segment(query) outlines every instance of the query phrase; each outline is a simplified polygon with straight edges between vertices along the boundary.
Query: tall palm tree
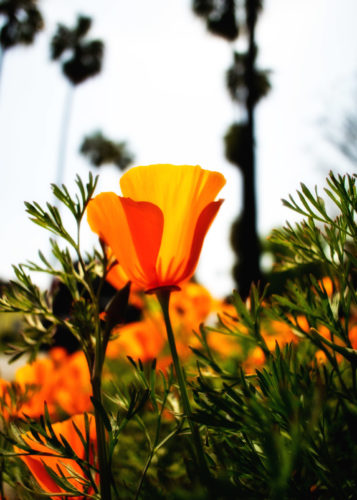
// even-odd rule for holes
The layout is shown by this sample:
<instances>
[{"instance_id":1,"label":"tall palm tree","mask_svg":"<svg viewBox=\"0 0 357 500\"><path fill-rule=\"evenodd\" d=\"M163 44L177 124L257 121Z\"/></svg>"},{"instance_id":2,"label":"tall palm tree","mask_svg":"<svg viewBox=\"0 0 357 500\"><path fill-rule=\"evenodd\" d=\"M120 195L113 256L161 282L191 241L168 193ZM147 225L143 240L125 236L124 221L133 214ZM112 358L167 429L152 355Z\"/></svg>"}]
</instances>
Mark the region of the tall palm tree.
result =
<instances>
[{"instance_id":1,"label":"tall palm tree","mask_svg":"<svg viewBox=\"0 0 357 500\"><path fill-rule=\"evenodd\" d=\"M104 43L100 40L88 40L87 35L90 29L92 23L91 18L84 16L78 16L76 24L74 28L69 28L59 23L56 32L51 41L51 59L61 63L63 73L69 83L62 121L58 162L57 169L57 176L56 180L59 185L63 183L65 164L65 158L72 106L72 102L75 88L89 78L95 76L101 71L104 51Z\"/></svg>"},{"instance_id":2,"label":"tall palm tree","mask_svg":"<svg viewBox=\"0 0 357 500\"><path fill-rule=\"evenodd\" d=\"M114 164L121 170L123 170L133 162L134 158L132 154L127 148L126 143L122 141L118 142L105 137L102 132L98 131L89 135L84 138L79 151L90 160L89 161L94 167L100 167L105 164Z\"/></svg>"},{"instance_id":3,"label":"tall palm tree","mask_svg":"<svg viewBox=\"0 0 357 500\"><path fill-rule=\"evenodd\" d=\"M231 234L231 243L236 256L236 260L233 270L233 275L240 293L247 297L252 280L256 282L261 279L259 240L257 230L257 208L255 184L256 170L254 121L255 123L255 108L259 100L268 93L270 86L267 72L256 69L256 59L258 50L255 40L255 28L259 13L262 8L262 0L193 0L193 11L205 20L208 30L212 33L222 37L230 42L234 42L242 31L248 42L248 49L244 52L233 51L233 62L226 75L227 88L234 103L242 109L244 118L239 122L232 124L225 137L225 151L227 159L241 170L243 181L243 206L242 211L233 224Z\"/></svg>"},{"instance_id":4,"label":"tall palm tree","mask_svg":"<svg viewBox=\"0 0 357 500\"><path fill-rule=\"evenodd\" d=\"M0 78L2 72L4 56L6 51L11 48L20 44L24 45L28 45L32 44L37 33L44 28L44 23L42 15L37 6L37 0L0 0Z\"/></svg>"}]
</instances>

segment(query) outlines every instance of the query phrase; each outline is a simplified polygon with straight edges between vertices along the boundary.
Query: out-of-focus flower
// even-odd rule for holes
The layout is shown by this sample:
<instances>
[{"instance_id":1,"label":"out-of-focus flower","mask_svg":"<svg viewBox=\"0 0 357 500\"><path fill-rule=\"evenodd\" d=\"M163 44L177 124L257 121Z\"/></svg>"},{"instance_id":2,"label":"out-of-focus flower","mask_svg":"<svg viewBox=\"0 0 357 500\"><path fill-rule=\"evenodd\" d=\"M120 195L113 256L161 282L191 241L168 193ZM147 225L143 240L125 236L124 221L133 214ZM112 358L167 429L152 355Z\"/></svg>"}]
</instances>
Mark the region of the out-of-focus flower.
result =
<instances>
[{"instance_id":1,"label":"out-of-focus flower","mask_svg":"<svg viewBox=\"0 0 357 500\"><path fill-rule=\"evenodd\" d=\"M130 280L146 291L150 291L163 287L174 289L192 276L195 270L205 236L223 200L213 201L225 183L223 175L217 172L205 170L198 166L183 165L179 166L159 164L132 168L121 177L120 184L123 196L110 192L100 194L90 201L87 212L89 225L110 248Z\"/></svg>"},{"instance_id":2,"label":"out-of-focus flower","mask_svg":"<svg viewBox=\"0 0 357 500\"><path fill-rule=\"evenodd\" d=\"M216 302L206 288L199 284L192 282L186 282L181 285L181 293L172 295L169 307L170 317L175 327L180 325L190 333L194 330L198 329L201 323L205 322L212 311L216 310Z\"/></svg>"},{"instance_id":3,"label":"out-of-focus flower","mask_svg":"<svg viewBox=\"0 0 357 500\"><path fill-rule=\"evenodd\" d=\"M110 341L107 348L107 356L112 359L129 356L135 360L140 359L144 362L157 358L158 369L165 369L172 361L168 348L165 327L157 302L151 295L145 295L145 302L143 312L143 320L118 327L113 332L117 337ZM175 326L175 333L178 353L182 359L187 359L192 353L190 346L199 348L200 344L194 333L198 331L200 326L216 308L216 302L206 288L196 283L190 282L184 282L180 294L173 294L170 303L170 315Z\"/></svg>"},{"instance_id":4,"label":"out-of-focus flower","mask_svg":"<svg viewBox=\"0 0 357 500\"><path fill-rule=\"evenodd\" d=\"M221 302L217 308L217 313L220 319L220 323L221 323L226 327L229 329L233 329L234 330L237 326L239 322L236 309L235 309L234 305L224 301L225 302Z\"/></svg>"},{"instance_id":5,"label":"out-of-focus flower","mask_svg":"<svg viewBox=\"0 0 357 500\"><path fill-rule=\"evenodd\" d=\"M56 379L57 381L56 370L56 366L53 360L49 358L43 358L35 360L32 364L27 364L21 367L16 371L15 380L23 389L28 384L35 387L32 396L28 401L24 403L21 409L24 413L32 417L37 417L43 414L44 404L45 400L47 402L49 413L53 416L56 412L56 408L53 391L53 384Z\"/></svg>"},{"instance_id":6,"label":"out-of-focus flower","mask_svg":"<svg viewBox=\"0 0 357 500\"><path fill-rule=\"evenodd\" d=\"M323 364L327 362L327 357L324 351L320 349L318 350L317 350L315 354L315 358L318 364Z\"/></svg>"},{"instance_id":7,"label":"out-of-focus flower","mask_svg":"<svg viewBox=\"0 0 357 500\"><path fill-rule=\"evenodd\" d=\"M44 402L47 404L49 413L53 418L64 412L70 415L87 411L92 408L90 397L92 393L89 372L86 360L83 352L78 352L68 355L64 349L60 348L54 348L49 353L49 357L37 360L18 369L15 376L16 381L22 388L29 384L38 388L33 391L32 396L22 405L21 412L35 418L43 414Z\"/></svg>"},{"instance_id":8,"label":"out-of-focus flower","mask_svg":"<svg viewBox=\"0 0 357 500\"><path fill-rule=\"evenodd\" d=\"M251 374L255 372L256 369L262 366L265 362L265 356L263 351L260 347L256 346L249 355L242 365L244 370L247 374Z\"/></svg>"},{"instance_id":9,"label":"out-of-focus flower","mask_svg":"<svg viewBox=\"0 0 357 500\"><path fill-rule=\"evenodd\" d=\"M208 335L208 344L211 349L219 354L224 358L235 358L240 357L242 353L242 349L238 339L232 335L211 331Z\"/></svg>"},{"instance_id":10,"label":"out-of-focus flower","mask_svg":"<svg viewBox=\"0 0 357 500\"><path fill-rule=\"evenodd\" d=\"M266 325L262 334L262 335L269 350L271 351L275 349L276 342L281 347L290 342L297 343L298 339L293 330L288 324L281 321L273 320Z\"/></svg>"},{"instance_id":11,"label":"out-of-focus flower","mask_svg":"<svg viewBox=\"0 0 357 500\"><path fill-rule=\"evenodd\" d=\"M11 382L0 379L0 422L2 417L6 421L11 419L15 419L22 415L23 410L34 397L36 397L38 391L38 387L30 383L20 384L17 382ZM42 405L42 411L43 409L43 403Z\"/></svg>"},{"instance_id":12,"label":"out-of-focus flower","mask_svg":"<svg viewBox=\"0 0 357 500\"><path fill-rule=\"evenodd\" d=\"M58 382L56 385L56 402L59 407L69 415L92 410L92 405L90 399L92 392L89 370L85 356L81 350L68 356L67 360L61 365L58 375ZM76 389L74 390L74 385Z\"/></svg>"},{"instance_id":13,"label":"out-of-focus flower","mask_svg":"<svg viewBox=\"0 0 357 500\"><path fill-rule=\"evenodd\" d=\"M327 296L330 297L331 297L333 293L336 286L330 277L324 277L318 282L319 288L320 286L321 291L326 291Z\"/></svg>"},{"instance_id":14,"label":"out-of-focus flower","mask_svg":"<svg viewBox=\"0 0 357 500\"><path fill-rule=\"evenodd\" d=\"M109 342L107 349L107 358L114 359L121 357L129 356L136 360L140 358L143 363L158 357L165 345L166 341L164 326L161 322L154 321L152 318L147 318L142 321L131 323L121 327L112 333L119 335L118 337Z\"/></svg>"},{"instance_id":15,"label":"out-of-focus flower","mask_svg":"<svg viewBox=\"0 0 357 500\"><path fill-rule=\"evenodd\" d=\"M24 454L19 457L27 466L34 478L43 490L47 493L58 494L52 499L68 498L64 496L56 496L61 493L65 494L69 492L58 486L47 470L46 466L50 468L57 474L61 473L71 485L81 492L93 493L93 487L86 488L84 482L89 479L86 472L82 468L74 459L61 457L58 452L51 447L42 436L42 444L38 443L30 432L22 435L24 442L33 450L37 452L42 452L43 454L26 455L24 450L15 446L15 452ZM72 417L64 421L52 424L53 430L58 440L63 442L61 437L63 436L77 456L82 460L86 460L86 451L74 425L75 424L82 435L86 440L85 419L83 413ZM96 440L95 421L93 417L89 416L89 463L95 466ZM93 478L98 484L98 474L93 474ZM70 497L78 500L84 497L81 496ZM54 456L45 456L49 454Z\"/></svg>"},{"instance_id":16,"label":"out-of-focus flower","mask_svg":"<svg viewBox=\"0 0 357 500\"><path fill-rule=\"evenodd\" d=\"M349 339L351 343L353 349L357 349L357 325L354 325L350 328L349 333Z\"/></svg>"}]
</instances>

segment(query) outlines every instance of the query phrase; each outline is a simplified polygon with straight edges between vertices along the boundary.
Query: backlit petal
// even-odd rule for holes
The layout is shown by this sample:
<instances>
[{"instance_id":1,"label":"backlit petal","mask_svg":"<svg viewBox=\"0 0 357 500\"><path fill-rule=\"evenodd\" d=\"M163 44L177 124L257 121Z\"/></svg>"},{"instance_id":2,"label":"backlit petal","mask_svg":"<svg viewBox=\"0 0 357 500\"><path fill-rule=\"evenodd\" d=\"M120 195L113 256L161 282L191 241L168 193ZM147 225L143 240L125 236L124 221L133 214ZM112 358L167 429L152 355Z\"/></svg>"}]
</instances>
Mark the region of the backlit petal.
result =
<instances>
[{"instance_id":1,"label":"backlit petal","mask_svg":"<svg viewBox=\"0 0 357 500\"><path fill-rule=\"evenodd\" d=\"M43 464L38 459L31 456L23 456L22 459L25 463L31 472L33 476L44 491L54 493L64 492L55 482L48 473L45 468ZM49 452L48 447L44 450L38 450L40 451ZM45 462L47 466L49 461L48 459ZM19 449L16 451L20 452L23 451Z\"/></svg>"},{"instance_id":2,"label":"backlit petal","mask_svg":"<svg viewBox=\"0 0 357 500\"><path fill-rule=\"evenodd\" d=\"M192 276L195 270L201 251L203 243L205 236L217 213L220 207L224 200L219 200L214 202L209 203L203 210L198 218L192 242L191 250L189 256L185 269L182 274L181 279L184 280Z\"/></svg>"},{"instance_id":3,"label":"backlit petal","mask_svg":"<svg viewBox=\"0 0 357 500\"><path fill-rule=\"evenodd\" d=\"M149 287L151 282L156 282L157 278L156 273L156 262L160 247L163 232L164 218L162 211L154 204L143 201L139 202L126 198L120 198L120 199L126 215L129 228L137 255L146 278ZM123 261L120 261L125 271L128 273Z\"/></svg>"},{"instance_id":4,"label":"backlit petal","mask_svg":"<svg viewBox=\"0 0 357 500\"><path fill-rule=\"evenodd\" d=\"M173 273L177 275L186 261L190 251L197 221L202 211L216 196L225 183L225 179L221 173L205 170L198 166L182 165L163 165L159 164L133 168L122 176L120 183L123 194L135 200L143 200L151 202L160 207L164 215L164 227L161 246L157 264L160 281L167 281Z\"/></svg>"},{"instance_id":5,"label":"backlit petal","mask_svg":"<svg viewBox=\"0 0 357 500\"><path fill-rule=\"evenodd\" d=\"M37 443L30 433L22 434L22 438L31 449L44 454L45 455L23 455L20 457L26 464L35 479L45 492L50 493L65 493L65 490L58 486L47 471L45 465L58 474L60 470L72 485L81 491L82 483L68 472L67 467L72 468L79 477L83 477L83 470L73 459L63 458L54 450L46 444L45 438L43 438L43 444ZM84 437L85 435L85 424L84 415L74 415L73 417L62 422L53 423L52 427L55 434L60 440L62 435L70 444L76 455L85 460L85 451L79 436L74 428L73 421ZM95 423L94 418L89 417L89 436L91 445L95 445ZM16 453L23 453L23 450L15 446L14 449ZM90 461L92 464L94 458L91 453ZM74 499L83 498L77 495ZM55 499L60 498L57 496L51 496ZM54 456L45 456L49 453Z\"/></svg>"},{"instance_id":6,"label":"backlit petal","mask_svg":"<svg viewBox=\"0 0 357 500\"><path fill-rule=\"evenodd\" d=\"M111 248L115 256L130 280L147 288L147 282L156 281L155 265L161 242L163 227L163 214L158 207L145 201L134 201L128 198L119 197L113 193L101 193L90 201L87 210L88 221L91 229L99 235Z\"/></svg>"}]
</instances>

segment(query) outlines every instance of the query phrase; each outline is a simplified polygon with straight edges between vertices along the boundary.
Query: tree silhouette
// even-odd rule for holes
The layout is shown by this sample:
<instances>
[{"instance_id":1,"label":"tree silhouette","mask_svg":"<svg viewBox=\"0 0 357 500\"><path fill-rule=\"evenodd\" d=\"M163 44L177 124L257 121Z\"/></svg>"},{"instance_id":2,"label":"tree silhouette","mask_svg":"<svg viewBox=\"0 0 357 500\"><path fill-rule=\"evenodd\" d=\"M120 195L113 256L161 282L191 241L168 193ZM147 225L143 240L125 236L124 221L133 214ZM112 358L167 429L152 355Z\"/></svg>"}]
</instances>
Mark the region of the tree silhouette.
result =
<instances>
[{"instance_id":1,"label":"tree silhouette","mask_svg":"<svg viewBox=\"0 0 357 500\"><path fill-rule=\"evenodd\" d=\"M76 24L74 28L69 28L59 23L56 32L51 41L51 59L60 62L62 66L62 70L69 84L62 122L57 174L57 184L62 184L64 175L65 162L65 158L74 90L78 85L86 81L87 79L96 75L101 71L104 51L104 43L100 40L88 40L87 35L90 29L92 23L91 18L84 16L78 16Z\"/></svg>"},{"instance_id":2,"label":"tree silhouette","mask_svg":"<svg viewBox=\"0 0 357 500\"><path fill-rule=\"evenodd\" d=\"M134 157L130 151L128 151L127 146L125 142L117 142L106 138L99 130L91 135L85 137L80 148L80 152L89 159L90 163L94 166L99 167L105 164L114 164L121 170L123 170L134 161Z\"/></svg>"},{"instance_id":3,"label":"tree silhouette","mask_svg":"<svg viewBox=\"0 0 357 500\"><path fill-rule=\"evenodd\" d=\"M262 7L262 0L193 0L192 8L194 12L205 20L208 30L212 33L232 42L237 39L241 30L247 39L247 50L243 52L233 51L233 62L226 75L227 88L233 101L243 112L244 118L239 122L232 124L225 137L225 154L227 159L241 170L243 181L243 206L241 214L233 223L231 234L231 243L236 256L236 260L233 270L233 275L240 292L243 296L247 296L252 281L256 282L261 279L259 241L257 231L256 199L255 182L256 173L254 123L255 119L254 111L259 100L268 93L270 87L268 72L256 69L256 61L258 49L255 40L255 29L258 17Z\"/></svg>"},{"instance_id":4,"label":"tree silhouette","mask_svg":"<svg viewBox=\"0 0 357 500\"><path fill-rule=\"evenodd\" d=\"M357 114L352 107L346 114L346 115L338 126L333 125L333 128L328 122L327 138L332 145L355 167L357 163Z\"/></svg>"},{"instance_id":5,"label":"tree silhouette","mask_svg":"<svg viewBox=\"0 0 357 500\"><path fill-rule=\"evenodd\" d=\"M43 18L37 6L37 0L0 0L0 77L2 72L3 62L5 53L8 49L20 44L27 45L32 44L36 35L44 26Z\"/></svg>"}]
</instances>

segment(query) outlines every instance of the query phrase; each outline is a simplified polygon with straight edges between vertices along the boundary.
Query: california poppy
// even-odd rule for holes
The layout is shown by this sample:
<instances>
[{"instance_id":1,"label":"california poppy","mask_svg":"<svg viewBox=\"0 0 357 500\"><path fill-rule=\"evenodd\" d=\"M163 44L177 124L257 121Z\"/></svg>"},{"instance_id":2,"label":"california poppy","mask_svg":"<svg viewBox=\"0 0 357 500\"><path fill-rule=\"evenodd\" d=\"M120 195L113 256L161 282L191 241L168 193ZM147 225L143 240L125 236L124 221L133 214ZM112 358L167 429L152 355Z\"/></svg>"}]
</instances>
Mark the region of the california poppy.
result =
<instances>
[{"instance_id":1,"label":"california poppy","mask_svg":"<svg viewBox=\"0 0 357 500\"><path fill-rule=\"evenodd\" d=\"M119 328L118 332L120 336L108 343L107 354L108 358L114 359L120 356L130 356L136 360L140 358L143 362L151 360L158 357L163 349L165 344L165 336L164 325L161 324L162 321L156 321L152 318L148 317L141 321L130 323ZM113 333L116 334L116 328Z\"/></svg>"},{"instance_id":2,"label":"california poppy","mask_svg":"<svg viewBox=\"0 0 357 500\"><path fill-rule=\"evenodd\" d=\"M60 486L55 481L46 469L46 467L51 469L58 474L60 470L69 483L78 490L82 492L86 489L89 494L93 493L93 487L85 488L84 483L89 480L81 467L74 459L68 458L62 458L52 447L47 444L44 437L42 444L38 443L29 432L21 436L25 443L34 450L44 454L23 454L20 457L26 464L34 478L45 492L55 494L54 499L64 498L67 492ZM70 445L77 456L83 460L87 457L81 439L74 426L74 423L82 435L86 440L85 423L84 414L78 414L67 420L52 424L52 428L57 438L62 441L62 435ZM90 446L89 461L93 466L94 458L94 449L96 441L95 423L94 418L89 417L89 436ZM14 447L17 453L27 453L18 447ZM83 495L71 497L81 499ZM98 483L98 477L95 477L96 483ZM63 493L63 497L56 495Z\"/></svg>"},{"instance_id":3,"label":"california poppy","mask_svg":"<svg viewBox=\"0 0 357 500\"><path fill-rule=\"evenodd\" d=\"M27 385L33 386L29 397L23 403L20 412L35 418L39 417L43 412L44 401L46 401L49 413L52 418L57 417L64 412L71 415L88 411L92 408L90 397L92 392L88 367L84 353L81 351L68 355L64 349L60 348L50 349L48 358L41 358L36 360L31 364L27 364L21 367L16 371L15 380L24 391ZM76 380L76 391L73 391L73 380Z\"/></svg>"},{"instance_id":4,"label":"california poppy","mask_svg":"<svg viewBox=\"0 0 357 500\"><path fill-rule=\"evenodd\" d=\"M89 225L110 248L130 281L147 291L152 291L161 288L177 289L181 283L190 278L195 270L205 236L223 200L214 201L216 196L225 183L223 175L217 172L205 170L198 166L157 164L132 168L121 177L120 184L123 196L119 196L112 192L101 193L89 202L87 213Z\"/></svg>"}]
</instances>

